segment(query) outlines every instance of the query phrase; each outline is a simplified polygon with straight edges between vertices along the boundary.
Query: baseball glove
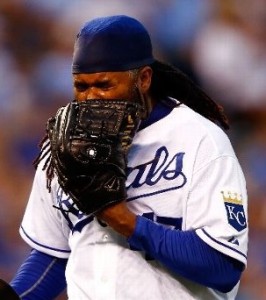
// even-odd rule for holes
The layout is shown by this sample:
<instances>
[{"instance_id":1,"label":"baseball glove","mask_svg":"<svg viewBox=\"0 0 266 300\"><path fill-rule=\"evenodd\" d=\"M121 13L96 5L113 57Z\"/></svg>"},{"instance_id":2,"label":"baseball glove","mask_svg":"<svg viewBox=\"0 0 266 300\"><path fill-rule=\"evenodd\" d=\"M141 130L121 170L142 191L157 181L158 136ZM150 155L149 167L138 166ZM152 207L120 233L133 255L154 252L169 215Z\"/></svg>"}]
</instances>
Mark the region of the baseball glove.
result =
<instances>
[{"instance_id":1,"label":"baseball glove","mask_svg":"<svg viewBox=\"0 0 266 300\"><path fill-rule=\"evenodd\" d=\"M122 100L101 100L96 99L80 102L74 101L59 109L55 117L49 119L47 123L47 133L50 146L50 165L47 169L47 175L51 180L52 169L57 175L58 181L64 192L69 195L80 210L87 214L93 214L109 205L126 199L126 190L125 186L126 176L126 156L141 119L142 108L139 104Z\"/></svg>"}]
</instances>

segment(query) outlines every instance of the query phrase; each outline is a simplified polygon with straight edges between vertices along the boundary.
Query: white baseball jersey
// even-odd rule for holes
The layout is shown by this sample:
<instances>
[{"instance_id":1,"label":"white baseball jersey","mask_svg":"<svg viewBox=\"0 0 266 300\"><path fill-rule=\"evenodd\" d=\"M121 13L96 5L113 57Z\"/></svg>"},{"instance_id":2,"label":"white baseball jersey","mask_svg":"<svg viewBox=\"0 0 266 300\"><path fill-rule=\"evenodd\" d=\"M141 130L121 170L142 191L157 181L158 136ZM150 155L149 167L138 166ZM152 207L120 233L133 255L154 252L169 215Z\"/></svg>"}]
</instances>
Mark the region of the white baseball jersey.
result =
<instances>
[{"instance_id":1,"label":"white baseball jersey","mask_svg":"<svg viewBox=\"0 0 266 300\"><path fill-rule=\"evenodd\" d=\"M182 104L161 119L141 130L135 136L128 158L128 205L135 214L147 216L158 223L167 223L180 230L194 230L202 240L215 249L246 264L248 231L247 220L247 198L245 180L240 166L228 138L220 128ZM30 197L20 229L23 238L32 248L60 258L68 258L66 273L68 288L68 296L70 300L134 300L138 299L142 300L205 299L234 299L238 286L228 293L221 293L175 275L164 267L157 261L147 259L144 253L130 249L125 237L118 234L91 216L86 216L75 208L71 199L62 192L56 180L53 180L51 194L46 188L45 172L39 167L36 173Z\"/></svg>"}]
</instances>

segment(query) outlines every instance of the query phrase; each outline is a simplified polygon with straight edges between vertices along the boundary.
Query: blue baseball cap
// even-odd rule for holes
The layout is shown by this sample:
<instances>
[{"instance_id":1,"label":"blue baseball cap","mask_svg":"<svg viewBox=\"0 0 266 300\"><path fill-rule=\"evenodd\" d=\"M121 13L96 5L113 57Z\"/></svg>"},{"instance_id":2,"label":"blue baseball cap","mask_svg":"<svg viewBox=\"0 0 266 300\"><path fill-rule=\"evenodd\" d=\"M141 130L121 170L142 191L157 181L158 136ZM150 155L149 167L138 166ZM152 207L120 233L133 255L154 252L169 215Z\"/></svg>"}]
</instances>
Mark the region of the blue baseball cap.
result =
<instances>
[{"instance_id":1,"label":"blue baseball cap","mask_svg":"<svg viewBox=\"0 0 266 300\"><path fill-rule=\"evenodd\" d=\"M150 36L148 32L142 24L137 20L131 17L123 15L115 15L117 16L112 16L97 18L85 23L77 35L74 47L72 70L72 74L83 73L110 72L115 71L125 71L141 67L153 63L155 60L152 53L152 46Z\"/></svg>"}]
</instances>

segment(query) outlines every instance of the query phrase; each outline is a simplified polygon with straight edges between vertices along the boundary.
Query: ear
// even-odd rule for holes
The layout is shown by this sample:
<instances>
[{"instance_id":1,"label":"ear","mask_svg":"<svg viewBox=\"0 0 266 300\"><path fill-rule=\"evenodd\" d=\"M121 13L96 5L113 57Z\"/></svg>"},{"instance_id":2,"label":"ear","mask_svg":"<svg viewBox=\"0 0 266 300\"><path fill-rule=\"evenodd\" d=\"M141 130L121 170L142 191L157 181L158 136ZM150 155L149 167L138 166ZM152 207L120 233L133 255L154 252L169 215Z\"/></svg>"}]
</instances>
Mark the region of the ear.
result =
<instances>
[{"instance_id":1,"label":"ear","mask_svg":"<svg viewBox=\"0 0 266 300\"><path fill-rule=\"evenodd\" d=\"M153 71L152 71L151 67L147 66L145 66L139 71L138 82L138 86L140 90L141 93L143 94L147 93L149 89L151 84L152 74Z\"/></svg>"}]
</instances>

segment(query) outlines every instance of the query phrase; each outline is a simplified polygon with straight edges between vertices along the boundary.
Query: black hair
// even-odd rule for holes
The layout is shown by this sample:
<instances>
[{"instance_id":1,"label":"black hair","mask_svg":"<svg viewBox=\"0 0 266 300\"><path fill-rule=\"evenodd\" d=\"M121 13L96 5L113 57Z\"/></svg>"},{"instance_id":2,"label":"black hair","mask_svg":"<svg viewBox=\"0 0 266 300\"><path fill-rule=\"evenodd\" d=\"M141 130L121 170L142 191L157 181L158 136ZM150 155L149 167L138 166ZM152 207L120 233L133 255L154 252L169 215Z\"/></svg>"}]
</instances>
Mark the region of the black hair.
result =
<instances>
[{"instance_id":1,"label":"black hair","mask_svg":"<svg viewBox=\"0 0 266 300\"><path fill-rule=\"evenodd\" d=\"M158 99L167 97L172 97L176 99L182 103L188 106L195 111L215 123L219 125L224 129L229 129L229 124L227 116L225 115L223 107L210 98L201 88L197 85L183 72L177 68L169 64L158 61L156 61L150 65L153 71L153 75L151 85L151 92L152 96Z\"/></svg>"}]
</instances>

